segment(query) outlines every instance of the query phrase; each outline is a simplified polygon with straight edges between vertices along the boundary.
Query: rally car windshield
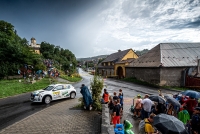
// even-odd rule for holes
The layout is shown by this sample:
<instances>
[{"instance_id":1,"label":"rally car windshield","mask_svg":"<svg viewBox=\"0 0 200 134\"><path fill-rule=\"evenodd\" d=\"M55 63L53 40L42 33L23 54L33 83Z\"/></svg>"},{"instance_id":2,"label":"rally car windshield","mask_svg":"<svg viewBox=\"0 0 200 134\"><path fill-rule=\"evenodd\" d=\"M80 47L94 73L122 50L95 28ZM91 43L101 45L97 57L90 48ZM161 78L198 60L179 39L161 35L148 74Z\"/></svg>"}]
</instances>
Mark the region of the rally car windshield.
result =
<instances>
[{"instance_id":1,"label":"rally car windshield","mask_svg":"<svg viewBox=\"0 0 200 134\"><path fill-rule=\"evenodd\" d=\"M47 91L51 91L54 87L55 86L49 86L44 89L43 90Z\"/></svg>"}]
</instances>

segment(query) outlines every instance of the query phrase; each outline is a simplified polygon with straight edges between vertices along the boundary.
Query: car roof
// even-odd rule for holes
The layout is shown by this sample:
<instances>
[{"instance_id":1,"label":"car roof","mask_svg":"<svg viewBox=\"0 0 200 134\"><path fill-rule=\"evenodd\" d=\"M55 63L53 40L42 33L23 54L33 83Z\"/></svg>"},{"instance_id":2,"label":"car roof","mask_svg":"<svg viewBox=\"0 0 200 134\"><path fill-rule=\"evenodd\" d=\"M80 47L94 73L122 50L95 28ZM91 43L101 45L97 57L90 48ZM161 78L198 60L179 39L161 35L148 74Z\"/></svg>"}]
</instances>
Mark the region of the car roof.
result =
<instances>
[{"instance_id":1,"label":"car roof","mask_svg":"<svg viewBox=\"0 0 200 134\"><path fill-rule=\"evenodd\" d=\"M66 85L72 85L70 84L51 84L48 86L53 86Z\"/></svg>"}]
</instances>

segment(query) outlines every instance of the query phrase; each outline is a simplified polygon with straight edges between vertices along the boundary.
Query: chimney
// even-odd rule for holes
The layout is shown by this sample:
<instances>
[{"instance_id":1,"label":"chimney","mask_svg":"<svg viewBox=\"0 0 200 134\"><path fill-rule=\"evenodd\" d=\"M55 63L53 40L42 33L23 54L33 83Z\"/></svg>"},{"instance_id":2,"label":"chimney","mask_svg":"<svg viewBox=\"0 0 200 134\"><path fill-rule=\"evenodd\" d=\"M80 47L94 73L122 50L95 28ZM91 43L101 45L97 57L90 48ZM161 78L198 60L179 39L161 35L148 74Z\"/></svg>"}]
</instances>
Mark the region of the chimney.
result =
<instances>
[{"instance_id":1,"label":"chimney","mask_svg":"<svg viewBox=\"0 0 200 134\"><path fill-rule=\"evenodd\" d=\"M118 52L121 52L121 50L118 50Z\"/></svg>"}]
</instances>

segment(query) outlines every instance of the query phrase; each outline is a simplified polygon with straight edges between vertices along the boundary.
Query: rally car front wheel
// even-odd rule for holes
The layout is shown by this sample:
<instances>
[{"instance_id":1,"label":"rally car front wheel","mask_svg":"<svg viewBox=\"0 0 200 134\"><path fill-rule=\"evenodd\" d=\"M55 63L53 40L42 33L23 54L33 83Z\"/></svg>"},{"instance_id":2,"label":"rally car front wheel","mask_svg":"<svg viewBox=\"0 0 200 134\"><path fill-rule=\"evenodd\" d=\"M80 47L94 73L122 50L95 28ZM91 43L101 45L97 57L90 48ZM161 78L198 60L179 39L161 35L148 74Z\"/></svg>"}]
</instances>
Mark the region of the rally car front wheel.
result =
<instances>
[{"instance_id":1,"label":"rally car front wheel","mask_svg":"<svg viewBox=\"0 0 200 134\"><path fill-rule=\"evenodd\" d=\"M70 94L70 98L73 99L75 98L76 94L75 92L71 92Z\"/></svg>"},{"instance_id":2,"label":"rally car front wheel","mask_svg":"<svg viewBox=\"0 0 200 134\"><path fill-rule=\"evenodd\" d=\"M46 104L49 104L51 101L51 97L50 96L46 96L43 98L43 102Z\"/></svg>"}]
</instances>

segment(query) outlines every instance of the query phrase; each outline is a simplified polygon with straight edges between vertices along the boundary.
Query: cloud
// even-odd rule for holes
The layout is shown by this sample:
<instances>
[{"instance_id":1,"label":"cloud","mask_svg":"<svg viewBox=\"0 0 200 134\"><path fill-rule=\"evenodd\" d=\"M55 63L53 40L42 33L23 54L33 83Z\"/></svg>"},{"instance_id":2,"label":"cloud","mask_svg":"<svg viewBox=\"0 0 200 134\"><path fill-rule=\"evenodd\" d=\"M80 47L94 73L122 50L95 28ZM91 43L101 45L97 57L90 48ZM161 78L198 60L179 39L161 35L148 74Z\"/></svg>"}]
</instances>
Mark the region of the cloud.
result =
<instances>
[{"instance_id":1,"label":"cloud","mask_svg":"<svg viewBox=\"0 0 200 134\"><path fill-rule=\"evenodd\" d=\"M136 50L149 49L153 48L157 44L165 42L200 42L199 35L200 37L200 18L199 14L200 8L200 0L182 0L181 2L178 0L167 0L169 1L161 0L124 0L116 1L108 8L99 13L97 17L101 24L103 24L97 33L96 32L95 45L92 47L96 54L99 53L103 54L104 53L115 52L119 49L127 49L132 48Z\"/></svg>"},{"instance_id":2,"label":"cloud","mask_svg":"<svg viewBox=\"0 0 200 134\"><path fill-rule=\"evenodd\" d=\"M109 54L116 52L120 49L123 50L131 48L135 50L150 49L160 43L169 42L200 42L200 13L199 15L200 7L200 0L123 0L101 0L97 1L91 0L77 1L69 0L56 2L52 0L46 4L46 0L39 2L35 1L31 4L31 2L13 2L13 4L5 1L6 4L0 4L0 11L4 14L0 15L0 19L9 20L16 28L20 36L25 37L29 40L31 37L35 37L38 44L42 41L46 41L52 44L61 46L63 48L71 50L77 58L94 56L98 55ZM28 5L32 5L29 9L25 9Z\"/></svg>"}]
</instances>

